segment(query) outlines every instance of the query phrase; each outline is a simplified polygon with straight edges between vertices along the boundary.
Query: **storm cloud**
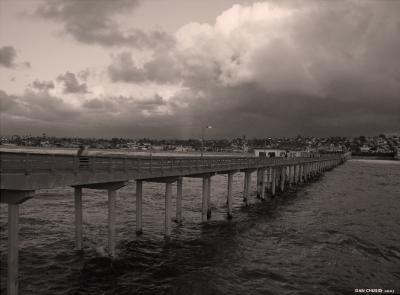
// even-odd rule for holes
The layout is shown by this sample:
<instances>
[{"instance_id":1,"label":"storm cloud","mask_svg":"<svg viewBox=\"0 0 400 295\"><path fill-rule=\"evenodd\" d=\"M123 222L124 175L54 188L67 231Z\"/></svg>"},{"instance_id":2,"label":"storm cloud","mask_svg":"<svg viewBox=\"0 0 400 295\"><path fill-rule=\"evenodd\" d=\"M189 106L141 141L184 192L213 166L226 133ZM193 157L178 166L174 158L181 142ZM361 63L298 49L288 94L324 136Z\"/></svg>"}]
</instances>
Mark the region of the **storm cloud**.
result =
<instances>
[{"instance_id":1,"label":"storm cloud","mask_svg":"<svg viewBox=\"0 0 400 295\"><path fill-rule=\"evenodd\" d=\"M133 137L137 135L146 136L148 132L162 136L164 131L159 129L159 122L164 122L165 126L172 126L175 122L174 117L165 112L165 108L169 108L168 104L159 94L152 97L140 98L122 96L93 98L83 101L81 105L74 105L67 100L51 94L47 91L35 92L28 90L22 95L12 95L0 90L1 124L2 130L6 125L7 133L19 133L27 128L32 133L49 132L53 134L64 134L70 136L92 136L98 134L99 129L114 136L129 136Z\"/></svg>"},{"instance_id":2,"label":"storm cloud","mask_svg":"<svg viewBox=\"0 0 400 295\"><path fill-rule=\"evenodd\" d=\"M185 89L170 99L186 108L178 114L189 122L208 122L219 126L216 133L236 135L240 133L258 136L269 134L347 134L369 132L400 131L400 37L400 1L270 1L246 6L236 5L221 14L214 25L193 23L183 26L176 34L176 46L162 56L158 55L139 69L134 65L126 52L114 59L108 70L111 80L134 83L146 81L164 82L148 70L148 64L162 72L166 67L169 72L166 82L178 80ZM168 60L168 67L163 66L163 60Z\"/></svg>"},{"instance_id":3,"label":"storm cloud","mask_svg":"<svg viewBox=\"0 0 400 295\"><path fill-rule=\"evenodd\" d=\"M25 62L17 63L16 61L17 57L17 53L16 49L12 46L2 46L4 47L0 47L0 67L11 68L30 68L31 64L29 62Z\"/></svg>"},{"instance_id":4,"label":"storm cloud","mask_svg":"<svg viewBox=\"0 0 400 295\"><path fill-rule=\"evenodd\" d=\"M124 45L133 46L139 48L151 48L159 46L161 44L167 44L173 42L172 38L166 32L157 31L145 32L135 28L131 28L125 31L121 29L119 25L113 18L116 15L133 11L140 1L136 0L115 0L111 1L107 0L88 1L74 0L46 0L36 11L34 15L63 24L63 32L68 34L78 41L87 44L98 44L104 46L113 46Z\"/></svg>"},{"instance_id":5,"label":"storm cloud","mask_svg":"<svg viewBox=\"0 0 400 295\"><path fill-rule=\"evenodd\" d=\"M163 137L174 138L199 137L200 126L213 125L208 137L313 135L318 136L338 135L351 136L400 131L400 14L400 1L271 1L261 2L248 5L236 5L224 11L211 23L188 23L180 27L171 38L172 42L161 48L156 38L135 40L136 31L122 31L114 18L117 14L136 9L138 1L96 1L96 11L90 6L92 1L68 1L56 0L44 2L36 12L43 17L62 23L65 31L77 40L87 44L114 45L131 45L137 47L131 50L127 46L110 53L110 64L99 73L87 76L88 70L79 75L67 71L55 80L63 86L63 94L39 81L32 86L38 91L15 95L0 92L5 114L2 118L12 127L32 126L44 132L51 129L67 134L89 136ZM47 103L49 114L45 115ZM145 48L141 53L137 48Z\"/></svg>"},{"instance_id":6,"label":"storm cloud","mask_svg":"<svg viewBox=\"0 0 400 295\"><path fill-rule=\"evenodd\" d=\"M139 83L149 81L160 83L174 83L179 81L179 71L175 67L174 60L166 53L157 53L151 61L147 62L140 68L135 65L129 52L122 52L113 58L113 62L108 68L108 72L110 79L114 82L128 82Z\"/></svg>"},{"instance_id":7,"label":"storm cloud","mask_svg":"<svg viewBox=\"0 0 400 295\"><path fill-rule=\"evenodd\" d=\"M63 91L65 94L72 93L86 93L88 92L86 83L79 83L79 82L75 74L70 72L66 72L65 74L62 74L57 77L57 81L63 84L64 88L63 87Z\"/></svg>"},{"instance_id":8,"label":"storm cloud","mask_svg":"<svg viewBox=\"0 0 400 295\"><path fill-rule=\"evenodd\" d=\"M42 81L36 80L32 83L32 87L40 91L45 91L56 88L55 87L53 81Z\"/></svg>"}]
</instances>

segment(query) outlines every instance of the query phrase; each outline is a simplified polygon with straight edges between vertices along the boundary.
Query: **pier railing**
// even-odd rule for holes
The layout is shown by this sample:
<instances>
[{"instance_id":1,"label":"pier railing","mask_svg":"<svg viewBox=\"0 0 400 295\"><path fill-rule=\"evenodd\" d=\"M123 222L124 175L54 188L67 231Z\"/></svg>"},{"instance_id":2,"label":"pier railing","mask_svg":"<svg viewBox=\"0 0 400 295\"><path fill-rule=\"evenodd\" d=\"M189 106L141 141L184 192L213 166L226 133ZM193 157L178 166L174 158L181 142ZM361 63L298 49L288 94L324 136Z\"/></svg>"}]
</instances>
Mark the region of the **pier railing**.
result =
<instances>
[{"instance_id":1,"label":"pier railing","mask_svg":"<svg viewBox=\"0 0 400 295\"><path fill-rule=\"evenodd\" d=\"M119 155L107 156L93 156L79 157L74 155L9 152L0 152L0 189L5 190L32 190L65 186L73 186L91 183L117 182L131 180L163 178L168 177L188 177L206 173L226 173L230 171L236 171L266 167L294 165L317 162L326 162L332 160L339 161L344 159L344 155L326 155L314 158L270 158L248 157L172 157L158 156L154 157L126 156Z\"/></svg>"},{"instance_id":2,"label":"pier railing","mask_svg":"<svg viewBox=\"0 0 400 295\"><path fill-rule=\"evenodd\" d=\"M313 158L308 157L286 158L232 157L198 157L194 158L190 157L146 157L100 156L95 156L81 157L69 155L26 153L1 152L0 157L0 173L5 174L23 173L26 175L37 173L41 173L72 172L77 173L81 172L120 171L162 172L163 171L195 169L193 170L210 169L215 170L257 168L265 166L293 165L302 163L319 162L334 159L338 159L342 155L329 155Z\"/></svg>"}]
</instances>

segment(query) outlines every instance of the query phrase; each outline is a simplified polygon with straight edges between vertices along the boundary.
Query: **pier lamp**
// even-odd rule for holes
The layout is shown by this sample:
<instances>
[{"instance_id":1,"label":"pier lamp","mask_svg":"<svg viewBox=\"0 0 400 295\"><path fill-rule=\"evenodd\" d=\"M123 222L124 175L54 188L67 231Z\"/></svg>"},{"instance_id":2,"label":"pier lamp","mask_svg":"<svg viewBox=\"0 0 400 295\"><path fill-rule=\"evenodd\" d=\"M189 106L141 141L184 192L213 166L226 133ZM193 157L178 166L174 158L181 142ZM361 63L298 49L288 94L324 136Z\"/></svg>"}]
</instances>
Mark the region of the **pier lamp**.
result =
<instances>
[{"instance_id":1,"label":"pier lamp","mask_svg":"<svg viewBox=\"0 0 400 295\"><path fill-rule=\"evenodd\" d=\"M206 125L208 126L202 126L201 129L201 157L203 157L204 143L204 139L205 129L212 129L212 126L210 125Z\"/></svg>"}]
</instances>

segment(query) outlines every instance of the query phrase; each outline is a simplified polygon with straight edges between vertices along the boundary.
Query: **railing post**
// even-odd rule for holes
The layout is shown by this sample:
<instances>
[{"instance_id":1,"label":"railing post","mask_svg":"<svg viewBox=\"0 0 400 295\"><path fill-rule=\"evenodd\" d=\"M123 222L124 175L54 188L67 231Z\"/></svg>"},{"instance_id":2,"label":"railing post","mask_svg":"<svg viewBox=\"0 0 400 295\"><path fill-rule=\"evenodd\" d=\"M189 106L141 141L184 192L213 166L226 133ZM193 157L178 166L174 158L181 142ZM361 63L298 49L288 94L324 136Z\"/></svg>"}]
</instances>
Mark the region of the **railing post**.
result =
<instances>
[{"instance_id":1,"label":"railing post","mask_svg":"<svg viewBox=\"0 0 400 295\"><path fill-rule=\"evenodd\" d=\"M53 153L50 157L50 169L51 173L55 173L55 166L56 162L55 160L55 156Z\"/></svg>"},{"instance_id":2,"label":"railing post","mask_svg":"<svg viewBox=\"0 0 400 295\"><path fill-rule=\"evenodd\" d=\"M31 154L27 153L25 155L25 174L28 175L31 173L31 166L30 159L30 155Z\"/></svg>"},{"instance_id":3,"label":"railing post","mask_svg":"<svg viewBox=\"0 0 400 295\"><path fill-rule=\"evenodd\" d=\"M74 156L73 159L73 168L74 174L77 174L79 169L79 161L77 156Z\"/></svg>"},{"instance_id":4,"label":"railing post","mask_svg":"<svg viewBox=\"0 0 400 295\"><path fill-rule=\"evenodd\" d=\"M123 170L125 174L128 172L127 165L127 157L124 157L123 160Z\"/></svg>"}]
</instances>

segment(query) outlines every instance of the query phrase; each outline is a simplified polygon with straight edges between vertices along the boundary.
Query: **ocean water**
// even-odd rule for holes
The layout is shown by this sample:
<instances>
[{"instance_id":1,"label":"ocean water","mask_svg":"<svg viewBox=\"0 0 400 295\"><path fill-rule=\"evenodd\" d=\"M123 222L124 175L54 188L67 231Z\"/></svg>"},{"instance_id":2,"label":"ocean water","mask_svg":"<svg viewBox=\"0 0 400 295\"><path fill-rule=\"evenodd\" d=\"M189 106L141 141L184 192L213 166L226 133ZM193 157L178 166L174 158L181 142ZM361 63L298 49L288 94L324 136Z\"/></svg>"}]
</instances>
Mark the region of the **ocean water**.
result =
<instances>
[{"instance_id":1,"label":"ocean water","mask_svg":"<svg viewBox=\"0 0 400 295\"><path fill-rule=\"evenodd\" d=\"M164 188L162 184L144 183L143 219L144 234L138 238L135 234L135 184L131 183L120 191L117 201L117 257L114 261L100 256L96 250L107 245L107 195L105 191L84 190L83 204L84 216L84 252L74 251L73 192L69 187L39 191L36 197L22 204L20 211L20 294L353 294L355 288L379 288L400 291L400 162L391 161L351 160L309 183L301 185L264 202L257 200L253 192L250 207L244 207L242 202L243 174L236 174L234 178L234 219L226 220L226 176L214 176L212 180L212 218L207 224L201 224L201 179L184 179L183 196L183 225L173 224L172 237L165 241L163 234L164 208ZM6 291L7 231L7 208L2 203L0 211L1 293ZM254 172L251 191L256 189Z\"/></svg>"}]
</instances>

